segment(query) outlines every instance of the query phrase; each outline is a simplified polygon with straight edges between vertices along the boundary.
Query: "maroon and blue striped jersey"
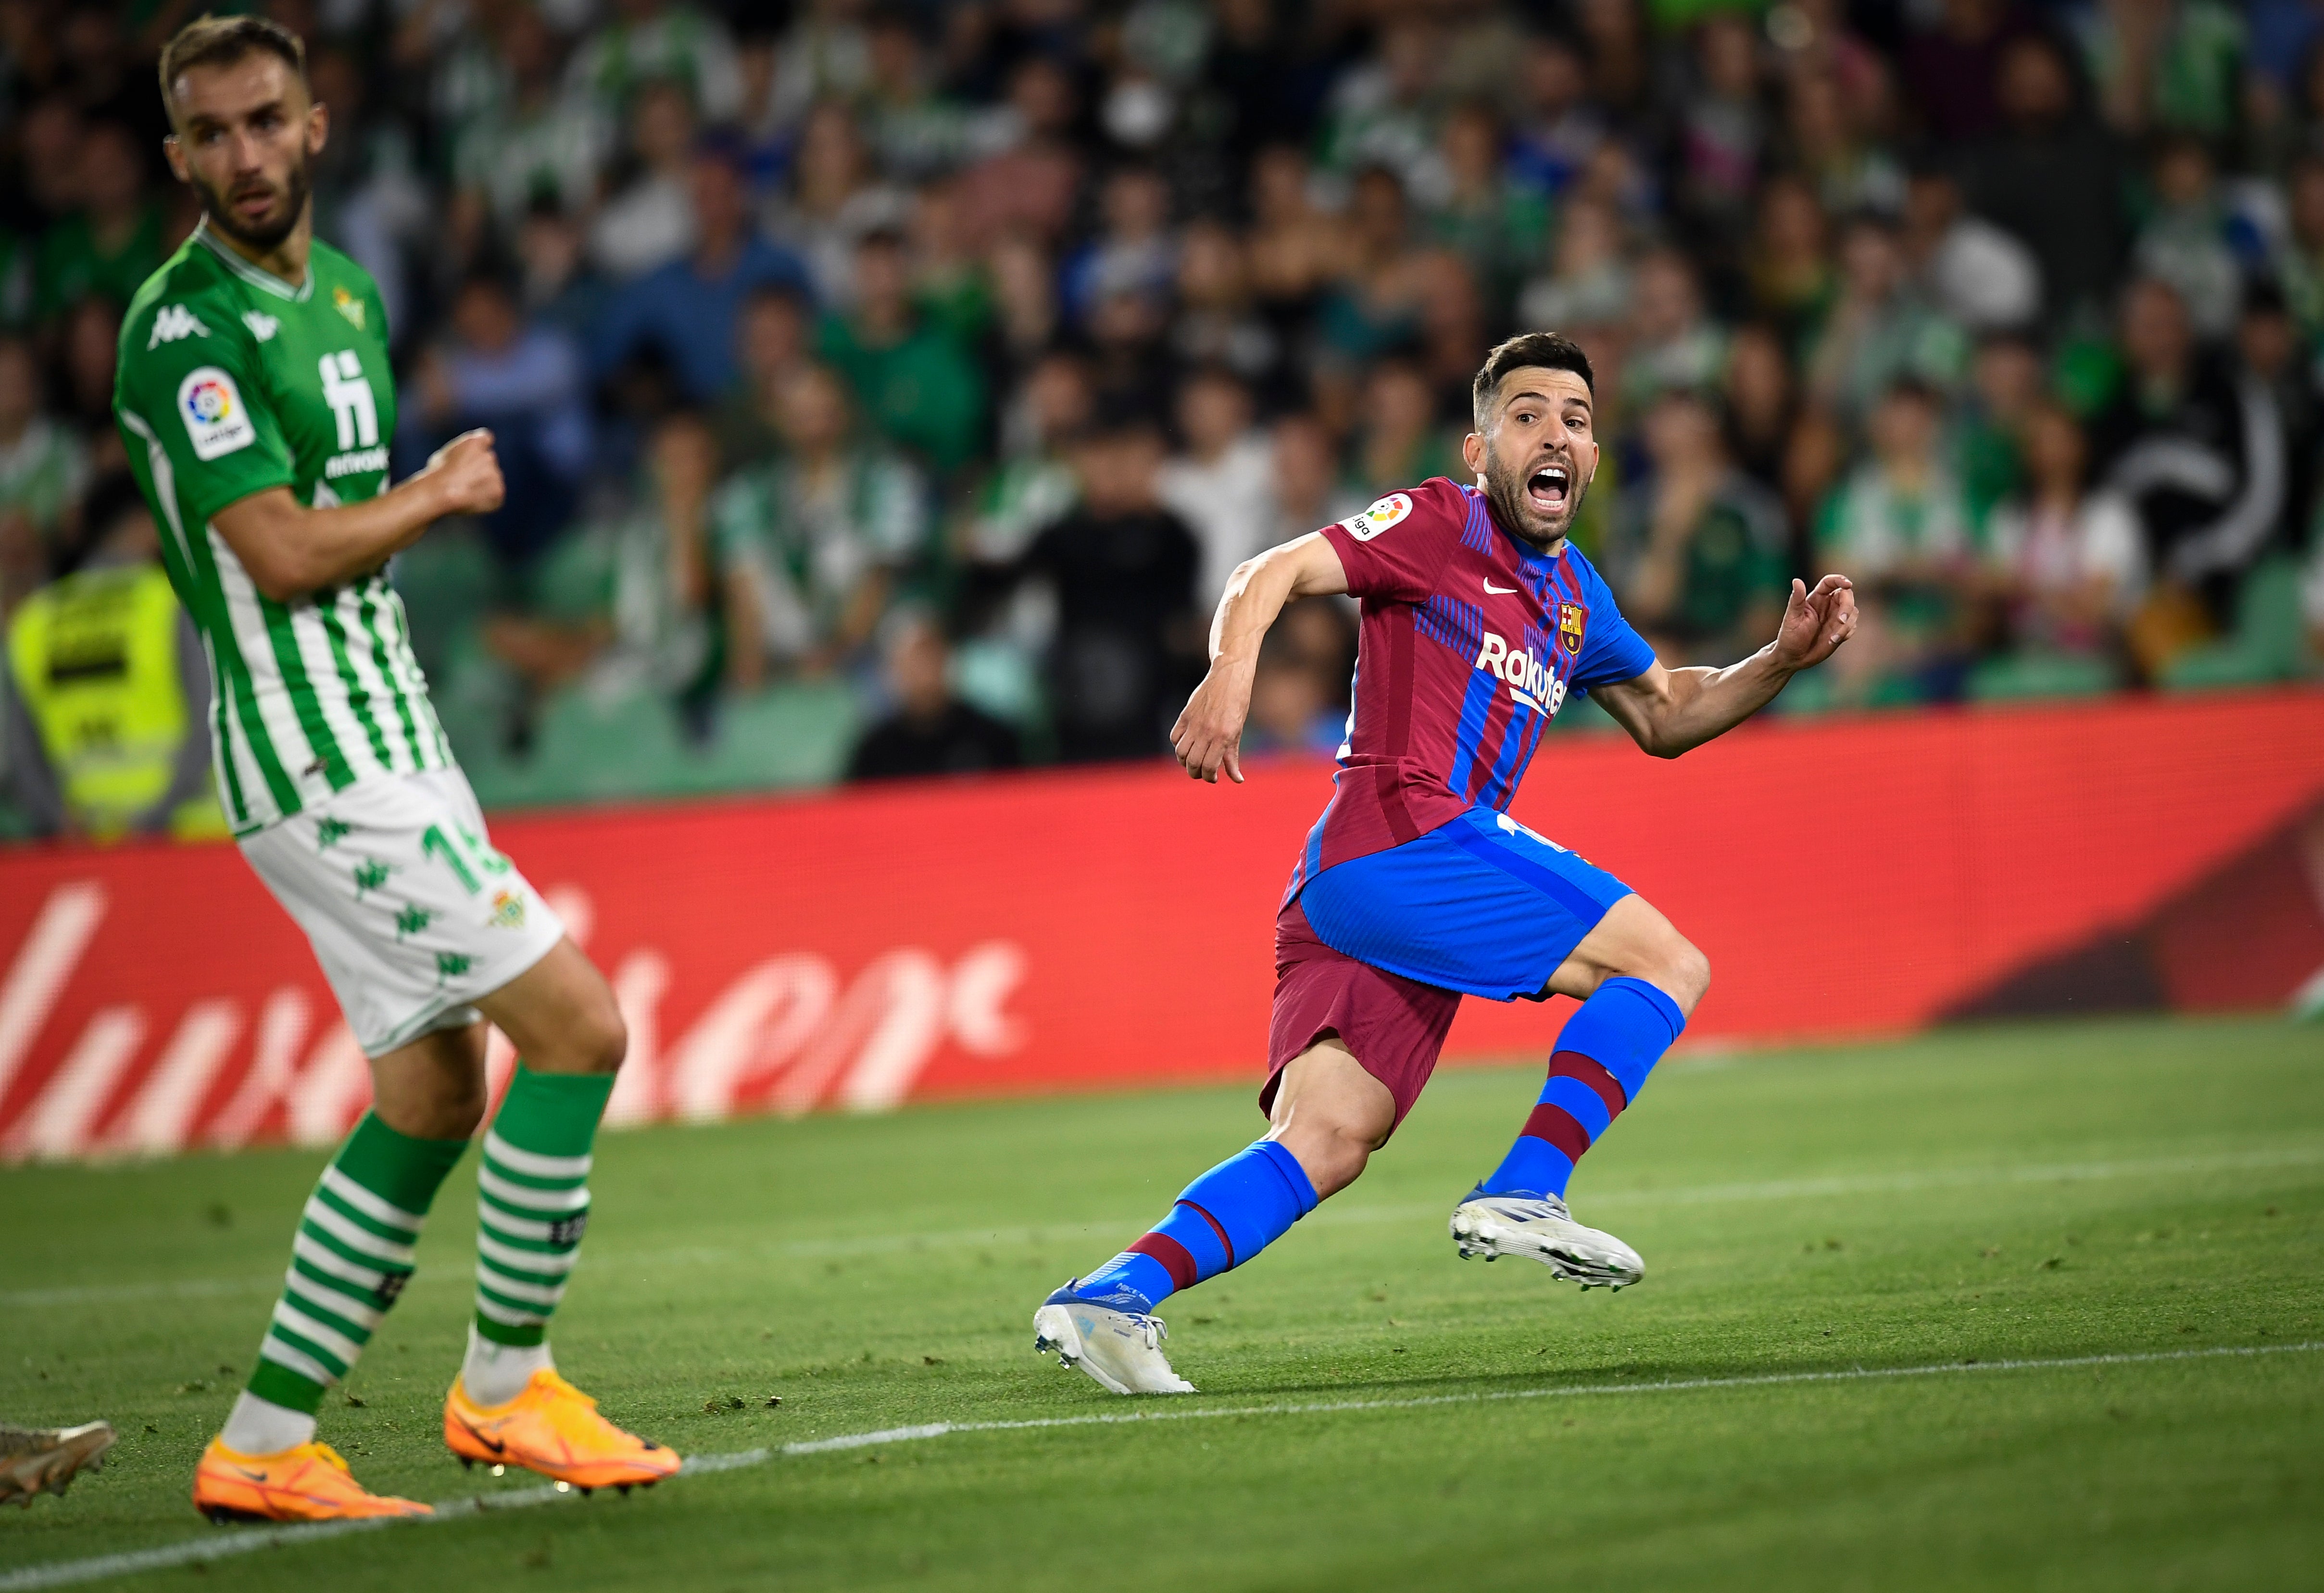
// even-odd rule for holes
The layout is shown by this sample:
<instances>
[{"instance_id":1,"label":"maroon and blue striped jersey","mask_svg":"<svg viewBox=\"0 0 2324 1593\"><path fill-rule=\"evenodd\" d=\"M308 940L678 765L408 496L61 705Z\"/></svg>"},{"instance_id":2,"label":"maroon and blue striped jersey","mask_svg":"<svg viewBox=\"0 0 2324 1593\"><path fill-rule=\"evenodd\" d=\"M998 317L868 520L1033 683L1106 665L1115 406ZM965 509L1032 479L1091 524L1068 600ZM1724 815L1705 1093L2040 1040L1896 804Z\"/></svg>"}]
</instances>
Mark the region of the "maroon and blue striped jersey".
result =
<instances>
[{"instance_id":1,"label":"maroon and blue striped jersey","mask_svg":"<svg viewBox=\"0 0 2324 1593\"><path fill-rule=\"evenodd\" d=\"M1415 840L1480 804L1506 810L1548 724L1570 692L1635 678L1655 663L1654 652L1621 616L1602 577L1569 542L1553 557L1500 529L1480 491L1436 477L1322 530L1338 554L1360 612L1359 651L1347 735L1338 755L1333 796L1307 838L1286 899L1322 869Z\"/></svg>"}]
</instances>

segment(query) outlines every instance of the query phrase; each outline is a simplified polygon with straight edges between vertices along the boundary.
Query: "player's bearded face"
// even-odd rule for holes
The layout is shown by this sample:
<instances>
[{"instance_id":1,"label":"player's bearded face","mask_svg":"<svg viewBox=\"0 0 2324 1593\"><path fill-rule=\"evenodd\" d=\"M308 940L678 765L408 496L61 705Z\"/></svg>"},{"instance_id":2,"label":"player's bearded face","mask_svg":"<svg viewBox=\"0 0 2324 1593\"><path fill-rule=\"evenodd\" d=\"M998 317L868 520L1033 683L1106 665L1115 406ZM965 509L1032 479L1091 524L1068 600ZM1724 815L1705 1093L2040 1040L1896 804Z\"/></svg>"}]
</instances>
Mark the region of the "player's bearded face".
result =
<instances>
[{"instance_id":1,"label":"player's bearded face","mask_svg":"<svg viewBox=\"0 0 2324 1593\"><path fill-rule=\"evenodd\" d=\"M254 170L235 173L216 183L197 167L190 175L212 226L243 244L263 252L273 249L293 230L304 211L310 190L309 163L302 145L291 144L286 159Z\"/></svg>"},{"instance_id":2,"label":"player's bearded face","mask_svg":"<svg viewBox=\"0 0 2324 1593\"><path fill-rule=\"evenodd\" d=\"M1536 545L1547 548L1568 535L1594 474L1598 458L1588 387L1571 372L1526 369L1503 378L1502 396L1487 431L1472 441L1482 456L1476 462L1489 502L1504 528Z\"/></svg>"},{"instance_id":3,"label":"player's bearded face","mask_svg":"<svg viewBox=\"0 0 2324 1593\"><path fill-rule=\"evenodd\" d=\"M186 179L196 190L211 226L246 247L263 253L283 243L305 214L310 191L310 139L319 143L318 115L295 75L272 55L254 54L222 69L191 69L180 78L173 97L181 122L175 140Z\"/></svg>"}]
</instances>

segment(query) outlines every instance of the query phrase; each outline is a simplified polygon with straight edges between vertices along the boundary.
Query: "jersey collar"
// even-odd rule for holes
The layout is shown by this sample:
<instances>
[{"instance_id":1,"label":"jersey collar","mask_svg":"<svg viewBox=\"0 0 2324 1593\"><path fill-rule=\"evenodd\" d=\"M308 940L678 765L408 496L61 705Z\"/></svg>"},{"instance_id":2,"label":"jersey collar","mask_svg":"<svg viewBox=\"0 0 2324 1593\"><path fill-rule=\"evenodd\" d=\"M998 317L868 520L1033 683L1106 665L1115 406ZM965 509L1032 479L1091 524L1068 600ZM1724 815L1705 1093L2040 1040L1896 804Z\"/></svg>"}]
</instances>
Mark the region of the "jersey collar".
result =
<instances>
[{"instance_id":1,"label":"jersey collar","mask_svg":"<svg viewBox=\"0 0 2324 1593\"><path fill-rule=\"evenodd\" d=\"M1501 525L1489 500L1479 492L1486 519L1493 532L1514 554L1519 570L1545 571L1561 560L1572 544L1570 533L1554 556L1543 551Z\"/></svg>"},{"instance_id":2,"label":"jersey collar","mask_svg":"<svg viewBox=\"0 0 2324 1593\"><path fill-rule=\"evenodd\" d=\"M295 288L280 277L256 266L211 235L206 217L195 228L192 237L214 253L233 273L252 287L290 302L307 302L311 297L316 275L311 257L305 281Z\"/></svg>"}]
</instances>

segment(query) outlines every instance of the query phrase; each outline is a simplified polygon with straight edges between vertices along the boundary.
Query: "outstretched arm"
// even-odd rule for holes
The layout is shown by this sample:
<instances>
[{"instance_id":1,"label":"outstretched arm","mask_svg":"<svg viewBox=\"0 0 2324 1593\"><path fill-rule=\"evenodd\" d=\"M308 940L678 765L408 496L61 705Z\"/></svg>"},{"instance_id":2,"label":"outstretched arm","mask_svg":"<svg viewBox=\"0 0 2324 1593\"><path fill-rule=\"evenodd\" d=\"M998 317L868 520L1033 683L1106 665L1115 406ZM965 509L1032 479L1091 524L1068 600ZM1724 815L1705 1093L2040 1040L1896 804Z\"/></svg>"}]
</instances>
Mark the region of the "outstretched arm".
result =
<instances>
[{"instance_id":1,"label":"outstretched arm","mask_svg":"<svg viewBox=\"0 0 2324 1593\"><path fill-rule=\"evenodd\" d=\"M1776 638L1746 659L1722 668L1692 668L1671 670L1658 663L1629 681L1592 688L1592 694L1644 750L1657 757L1674 758L1731 729L1771 701L1795 673L1825 661L1853 632L1858 616L1850 581L1843 576L1825 575L1812 593L1795 579Z\"/></svg>"},{"instance_id":2,"label":"outstretched arm","mask_svg":"<svg viewBox=\"0 0 2324 1593\"><path fill-rule=\"evenodd\" d=\"M1345 594L1348 583L1339 555L1319 531L1280 545L1240 565L1232 574L1212 625L1209 671L1173 727L1171 745L1189 776L1215 784L1221 770L1240 784L1239 745L1248 710L1261 640L1286 603L1296 597Z\"/></svg>"},{"instance_id":3,"label":"outstretched arm","mask_svg":"<svg viewBox=\"0 0 2324 1593\"><path fill-rule=\"evenodd\" d=\"M281 603L345 582L375 568L392 554L418 540L430 524L447 514L488 512L499 507L505 492L490 431L477 429L460 435L433 455L425 467L399 484L361 502L315 509L300 504L288 488L278 486L251 494L217 511L211 521L264 596Z\"/></svg>"}]
</instances>

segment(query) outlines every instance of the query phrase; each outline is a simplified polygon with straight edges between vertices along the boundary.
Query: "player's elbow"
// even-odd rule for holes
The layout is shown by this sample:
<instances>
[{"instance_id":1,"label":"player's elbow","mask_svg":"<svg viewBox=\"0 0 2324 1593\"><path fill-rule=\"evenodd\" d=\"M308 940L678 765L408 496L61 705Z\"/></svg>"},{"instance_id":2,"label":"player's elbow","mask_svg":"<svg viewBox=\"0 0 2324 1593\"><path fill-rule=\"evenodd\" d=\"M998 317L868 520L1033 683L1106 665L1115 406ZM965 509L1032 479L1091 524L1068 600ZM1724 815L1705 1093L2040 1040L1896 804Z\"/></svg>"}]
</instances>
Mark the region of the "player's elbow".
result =
<instances>
[{"instance_id":1,"label":"player's elbow","mask_svg":"<svg viewBox=\"0 0 2324 1593\"><path fill-rule=\"evenodd\" d=\"M290 603L327 583L315 569L312 553L270 519L255 526L246 522L219 528L229 550L260 595L276 603Z\"/></svg>"},{"instance_id":2,"label":"player's elbow","mask_svg":"<svg viewBox=\"0 0 2324 1593\"><path fill-rule=\"evenodd\" d=\"M263 597L278 603L289 603L314 590L320 583L309 578L297 567L297 560L284 556L263 556L254 559L244 559L244 569L253 585Z\"/></svg>"},{"instance_id":3,"label":"player's elbow","mask_svg":"<svg viewBox=\"0 0 2324 1593\"><path fill-rule=\"evenodd\" d=\"M1674 760L1689 750L1693 743L1678 736L1661 720L1649 718L1634 732L1634 738L1642 750L1649 755L1661 760Z\"/></svg>"}]
</instances>

